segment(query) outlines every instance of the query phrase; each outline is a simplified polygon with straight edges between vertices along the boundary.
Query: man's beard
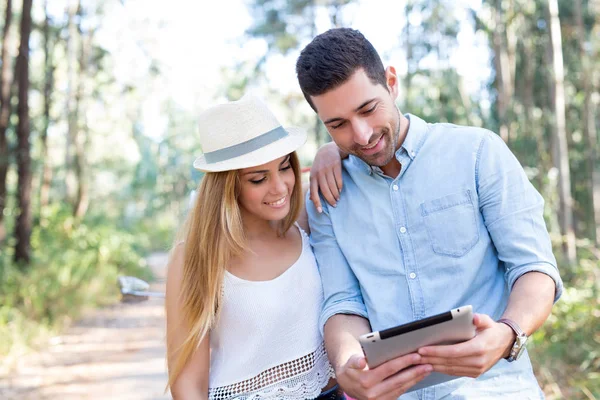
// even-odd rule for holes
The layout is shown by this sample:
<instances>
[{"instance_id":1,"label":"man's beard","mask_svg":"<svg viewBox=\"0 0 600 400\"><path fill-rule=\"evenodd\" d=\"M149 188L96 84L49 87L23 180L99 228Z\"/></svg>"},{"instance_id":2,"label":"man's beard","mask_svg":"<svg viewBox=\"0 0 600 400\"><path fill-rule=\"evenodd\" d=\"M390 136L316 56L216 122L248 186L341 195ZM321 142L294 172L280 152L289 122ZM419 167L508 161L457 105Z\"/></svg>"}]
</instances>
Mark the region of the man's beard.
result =
<instances>
[{"instance_id":1,"label":"man's beard","mask_svg":"<svg viewBox=\"0 0 600 400\"><path fill-rule=\"evenodd\" d=\"M361 148L363 146L354 146L349 152L362 160L369 165L380 167L387 165L392 160L395 155L400 129L400 123L399 110L396 108L398 115L395 133L392 136L390 128L383 128L380 135L372 135L372 137L379 138L375 140L386 140L386 147L384 148L378 153L372 155L366 156L362 153ZM371 139L368 143L374 143Z\"/></svg>"}]
</instances>

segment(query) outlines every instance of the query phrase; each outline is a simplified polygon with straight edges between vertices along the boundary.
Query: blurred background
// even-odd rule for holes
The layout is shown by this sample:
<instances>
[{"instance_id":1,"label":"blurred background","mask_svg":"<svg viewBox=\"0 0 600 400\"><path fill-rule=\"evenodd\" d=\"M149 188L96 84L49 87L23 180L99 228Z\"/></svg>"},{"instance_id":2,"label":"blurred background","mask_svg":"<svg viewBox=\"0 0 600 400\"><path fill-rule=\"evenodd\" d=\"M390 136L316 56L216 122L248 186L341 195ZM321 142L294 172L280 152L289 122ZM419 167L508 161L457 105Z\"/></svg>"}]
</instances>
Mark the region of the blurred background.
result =
<instances>
[{"instance_id":1,"label":"blurred background","mask_svg":"<svg viewBox=\"0 0 600 400\"><path fill-rule=\"evenodd\" d=\"M118 302L117 275L126 274L152 279L146 256L154 252L168 252L174 233L184 217L192 192L203 177L190 166L200 150L196 134L196 115L215 102L237 99L248 90L265 97L283 123L306 127L311 137L300 153L303 165L309 167L317 147L330 140L326 131L302 97L293 69L300 50L312 37L332 27L348 26L361 30L380 52L385 65L394 65L402 78L398 105L401 111L415 114L430 122L448 122L485 127L498 133L511 148L546 201L546 218L566 289L543 328L535 334L529 347L539 381L550 399L600 399L600 171L598 159L598 132L600 128L600 0L223 0L219 1L79 0L0 0L0 300L0 364L7 364L26 353L43 347L89 310Z\"/></svg>"}]
</instances>

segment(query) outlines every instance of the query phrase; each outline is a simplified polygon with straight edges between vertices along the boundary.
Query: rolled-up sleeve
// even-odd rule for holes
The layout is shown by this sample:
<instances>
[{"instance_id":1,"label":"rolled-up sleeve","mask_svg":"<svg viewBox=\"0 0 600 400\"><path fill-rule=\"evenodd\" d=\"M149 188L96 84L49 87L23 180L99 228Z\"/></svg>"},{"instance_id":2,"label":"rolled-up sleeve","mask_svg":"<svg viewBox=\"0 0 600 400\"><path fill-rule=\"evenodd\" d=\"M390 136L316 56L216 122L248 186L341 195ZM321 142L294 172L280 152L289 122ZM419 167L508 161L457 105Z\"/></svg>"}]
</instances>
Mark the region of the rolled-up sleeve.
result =
<instances>
[{"instance_id":1,"label":"rolled-up sleeve","mask_svg":"<svg viewBox=\"0 0 600 400\"><path fill-rule=\"evenodd\" d=\"M337 242L331 221L330 211L326 202L322 197L323 213L318 213L313 203L309 200L310 193L307 193L306 204L311 234L310 239L321 275L324 294L324 302L319 322L320 329L322 334L326 321L335 314L352 314L367 318L367 311L363 301L358 281L347 261Z\"/></svg>"},{"instance_id":2,"label":"rolled-up sleeve","mask_svg":"<svg viewBox=\"0 0 600 400\"><path fill-rule=\"evenodd\" d=\"M512 288L517 279L527 272L542 272L554 280L556 288L554 302L562 295L563 285L552 250L551 241L544 220L544 200L528 179L519 162L498 135L488 132L481 143L478 154L476 176L480 209L486 225L498 253L498 257L505 267L505 275L508 287Z\"/></svg>"}]
</instances>

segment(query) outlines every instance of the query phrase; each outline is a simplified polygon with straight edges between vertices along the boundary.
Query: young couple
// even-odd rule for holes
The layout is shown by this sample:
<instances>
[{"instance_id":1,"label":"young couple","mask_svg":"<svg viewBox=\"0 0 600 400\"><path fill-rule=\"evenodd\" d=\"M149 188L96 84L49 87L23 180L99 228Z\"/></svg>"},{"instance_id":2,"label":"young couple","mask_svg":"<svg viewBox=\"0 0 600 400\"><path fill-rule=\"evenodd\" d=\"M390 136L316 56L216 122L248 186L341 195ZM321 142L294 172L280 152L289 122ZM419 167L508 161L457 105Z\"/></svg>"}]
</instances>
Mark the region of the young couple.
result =
<instances>
[{"instance_id":1,"label":"young couple","mask_svg":"<svg viewBox=\"0 0 600 400\"><path fill-rule=\"evenodd\" d=\"M300 168L295 150L305 142L305 132L283 128L262 101L251 96L206 110L200 117L200 137L203 153L193 165L206 173L179 243L172 250L167 283L167 339L170 390L175 399L344 399L344 393L358 399L444 399L543 399L524 346L527 338L544 322L563 289L543 218L543 199L528 181L521 166L498 136L484 129L443 124L431 124L397 109L398 79L394 67L385 68L373 46L356 30L339 28L318 35L302 52L295 67L303 95L327 128L334 142L319 149L311 174L311 194L307 202L308 224L304 223ZM425 347L369 370L357 339L360 335L439 313L466 304L474 305L477 336L458 345ZM431 372L454 375L461 378L403 394Z\"/></svg>"}]
</instances>

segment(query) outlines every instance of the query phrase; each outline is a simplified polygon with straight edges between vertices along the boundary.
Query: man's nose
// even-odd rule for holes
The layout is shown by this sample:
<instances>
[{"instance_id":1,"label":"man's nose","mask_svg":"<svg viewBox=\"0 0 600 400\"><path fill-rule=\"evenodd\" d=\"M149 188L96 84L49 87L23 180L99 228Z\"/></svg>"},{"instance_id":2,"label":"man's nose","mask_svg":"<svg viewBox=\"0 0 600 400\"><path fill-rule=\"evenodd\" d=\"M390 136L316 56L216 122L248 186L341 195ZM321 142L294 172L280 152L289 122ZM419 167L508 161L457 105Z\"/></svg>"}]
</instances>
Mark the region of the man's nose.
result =
<instances>
[{"instance_id":1,"label":"man's nose","mask_svg":"<svg viewBox=\"0 0 600 400\"><path fill-rule=\"evenodd\" d=\"M352 122L352 126L354 133L354 142L362 146L369 144L369 141L372 135L373 131L366 119L358 118Z\"/></svg>"}]
</instances>

